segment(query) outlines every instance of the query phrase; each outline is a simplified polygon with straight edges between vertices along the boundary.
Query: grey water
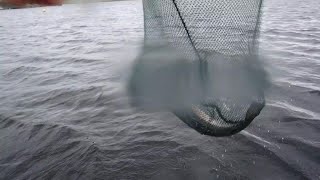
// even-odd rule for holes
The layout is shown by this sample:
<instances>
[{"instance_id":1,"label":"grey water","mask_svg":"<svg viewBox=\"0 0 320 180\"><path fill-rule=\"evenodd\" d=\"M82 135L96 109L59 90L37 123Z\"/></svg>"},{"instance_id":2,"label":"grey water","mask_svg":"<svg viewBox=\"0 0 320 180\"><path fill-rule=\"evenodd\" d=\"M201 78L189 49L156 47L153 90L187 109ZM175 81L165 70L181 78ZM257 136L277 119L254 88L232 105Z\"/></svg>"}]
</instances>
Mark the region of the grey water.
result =
<instances>
[{"instance_id":1,"label":"grey water","mask_svg":"<svg viewBox=\"0 0 320 180\"><path fill-rule=\"evenodd\" d=\"M124 81L130 73L130 66L137 55L143 38L143 14L141 1L129 1L97 3L87 5L79 4L65 5L57 7L39 8L0 11L0 179L151 179L320 179L320 173L320 3L316 0L266 0L263 9L261 29L260 52L268 56L272 84L266 95L267 104L261 113L247 129L231 137L217 138L201 135L186 125L170 112L147 113L133 108L129 105Z\"/></svg>"}]
</instances>

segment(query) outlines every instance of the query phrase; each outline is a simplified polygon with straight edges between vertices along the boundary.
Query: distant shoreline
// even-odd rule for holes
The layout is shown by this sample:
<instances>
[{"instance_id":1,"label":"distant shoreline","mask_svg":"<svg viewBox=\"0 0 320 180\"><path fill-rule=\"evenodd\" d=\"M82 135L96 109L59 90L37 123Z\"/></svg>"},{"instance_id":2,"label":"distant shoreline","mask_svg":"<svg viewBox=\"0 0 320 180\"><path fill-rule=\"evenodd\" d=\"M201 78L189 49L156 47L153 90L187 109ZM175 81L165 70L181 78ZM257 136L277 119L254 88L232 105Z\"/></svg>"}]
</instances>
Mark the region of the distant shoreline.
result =
<instances>
[{"instance_id":1,"label":"distant shoreline","mask_svg":"<svg viewBox=\"0 0 320 180\"><path fill-rule=\"evenodd\" d=\"M5 10L20 9L24 9L33 8L44 7L59 6L63 6L61 5L52 5L48 6L34 5L26 5L28 6L19 7L15 6L1 7L0 10Z\"/></svg>"},{"instance_id":2,"label":"distant shoreline","mask_svg":"<svg viewBox=\"0 0 320 180\"><path fill-rule=\"evenodd\" d=\"M2 3L2 7L0 4L0 10L4 10L19 9L33 8L42 7L43 7L60 6L68 4L78 4L80 3L76 3L71 1L72 2L68 1L70 2L66 2L62 4L50 5L35 5L31 4L24 6L19 6L3 5ZM131 0L101 0L99 1L95 1L91 2L93 1L83 2L84 3L97 3L106 2L123 1L133 1ZM80 4L82 4L81 2Z\"/></svg>"}]
</instances>

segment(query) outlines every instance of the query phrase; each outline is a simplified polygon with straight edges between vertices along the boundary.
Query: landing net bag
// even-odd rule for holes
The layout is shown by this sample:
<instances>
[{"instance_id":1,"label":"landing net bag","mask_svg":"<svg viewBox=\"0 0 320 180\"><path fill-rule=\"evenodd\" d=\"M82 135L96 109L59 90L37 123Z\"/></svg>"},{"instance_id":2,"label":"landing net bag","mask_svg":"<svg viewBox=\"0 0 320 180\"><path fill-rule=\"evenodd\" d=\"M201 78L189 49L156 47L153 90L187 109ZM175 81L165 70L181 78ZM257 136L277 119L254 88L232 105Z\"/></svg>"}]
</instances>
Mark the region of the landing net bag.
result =
<instances>
[{"instance_id":1,"label":"landing net bag","mask_svg":"<svg viewBox=\"0 0 320 180\"><path fill-rule=\"evenodd\" d=\"M133 100L133 104L149 107L155 104L173 111L177 116L188 125L203 134L215 136L226 136L234 134L247 127L260 112L264 106L264 90L267 84L266 75L257 56L257 40L259 33L259 23L262 0L143 0L145 36L144 47L134 67L129 84L129 92Z\"/></svg>"}]
</instances>

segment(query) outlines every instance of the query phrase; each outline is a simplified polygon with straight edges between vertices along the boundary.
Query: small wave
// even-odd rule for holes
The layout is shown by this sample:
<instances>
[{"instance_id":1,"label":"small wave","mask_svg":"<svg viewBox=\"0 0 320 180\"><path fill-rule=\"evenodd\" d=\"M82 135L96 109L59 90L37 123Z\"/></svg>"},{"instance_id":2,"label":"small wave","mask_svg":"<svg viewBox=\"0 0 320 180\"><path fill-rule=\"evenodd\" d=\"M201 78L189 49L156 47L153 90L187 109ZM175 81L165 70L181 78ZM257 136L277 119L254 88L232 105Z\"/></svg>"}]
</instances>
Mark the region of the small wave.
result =
<instances>
[{"instance_id":1,"label":"small wave","mask_svg":"<svg viewBox=\"0 0 320 180\"><path fill-rule=\"evenodd\" d=\"M289 138L282 139L278 139L278 142L281 143L286 144L290 144L290 145L298 148L301 153L305 155L305 157L312 161L313 161L317 164L320 164L320 142L306 140L300 137L287 137Z\"/></svg>"},{"instance_id":2,"label":"small wave","mask_svg":"<svg viewBox=\"0 0 320 180\"><path fill-rule=\"evenodd\" d=\"M23 123L20 123L16 120L12 118L3 116L4 115L0 115L0 128L2 129L10 127L14 125L23 126Z\"/></svg>"},{"instance_id":3,"label":"small wave","mask_svg":"<svg viewBox=\"0 0 320 180\"><path fill-rule=\"evenodd\" d=\"M264 139L263 138L256 135L252 134L247 131L241 131L240 133L248 137L254 138L255 140L259 141L264 144L271 145L269 146L274 146L278 148L280 147L275 144Z\"/></svg>"},{"instance_id":4,"label":"small wave","mask_svg":"<svg viewBox=\"0 0 320 180\"><path fill-rule=\"evenodd\" d=\"M24 101L19 104L19 107L29 107L27 106L33 107L40 106L42 107L46 105L51 107L56 106L63 106L71 108L77 107L78 108L92 106L93 102L97 100L100 96L99 95L102 91L101 87L92 86L87 88L83 87L75 89L67 88L61 88L49 91L50 92L44 92L40 94L40 93L35 96L25 98ZM93 97L98 97L95 99L91 97Z\"/></svg>"},{"instance_id":5,"label":"small wave","mask_svg":"<svg viewBox=\"0 0 320 180\"><path fill-rule=\"evenodd\" d=\"M319 119L303 118L288 116L281 118L281 122L284 123L287 129L294 129L298 128L295 133L297 133L301 135L302 136L306 136L308 135L312 137L312 136L316 136L320 128L320 126Z\"/></svg>"},{"instance_id":6,"label":"small wave","mask_svg":"<svg viewBox=\"0 0 320 180\"><path fill-rule=\"evenodd\" d=\"M75 25L71 27L74 28L85 28L90 26L84 25Z\"/></svg>"},{"instance_id":7,"label":"small wave","mask_svg":"<svg viewBox=\"0 0 320 180\"><path fill-rule=\"evenodd\" d=\"M14 68L8 71L5 75L7 77L24 75L26 73L34 72L39 70L41 69L36 67L30 66L21 66Z\"/></svg>"},{"instance_id":8,"label":"small wave","mask_svg":"<svg viewBox=\"0 0 320 180\"><path fill-rule=\"evenodd\" d=\"M307 92L310 93L310 94L320 96L320 90L312 90Z\"/></svg>"},{"instance_id":9,"label":"small wave","mask_svg":"<svg viewBox=\"0 0 320 180\"><path fill-rule=\"evenodd\" d=\"M320 115L317 113L310 110L306 109L305 108L296 106L292 104L290 104L286 102L282 102L278 101L280 102L275 102L269 105L272 106L285 109L286 110L292 111L294 112L310 118L311 119L315 119L316 121L317 117L320 117Z\"/></svg>"},{"instance_id":10,"label":"small wave","mask_svg":"<svg viewBox=\"0 0 320 180\"><path fill-rule=\"evenodd\" d=\"M58 84L62 82L62 81L66 81L75 79L75 78L79 77L79 75L71 72L65 73L67 72L60 72L60 75L56 75L55 77L49 77L45 78L40 82L37 84L40 86L45 86L54 84ZM48 73L50 72L45 72Z\"/></svg>"},{"instance_id":11,"label":"small wave","mask_svg":"<svg viewBox=\"0 0 320 180\"><path fill-rule=\"evenodd\" d=\"M18 131L11 129L4 131L6 136L14 140L14 142L9 142L6 146L2 147L3 152L0 158L1 169L0 176L5 179L63 179L63 177L70 177L70 173L75 172L76 169L81 169L81 164L85 164L92 155L85 155L90 145L84 141L80 141L75 139L81 136L82 134L75 130L69 127L60 125L40 124L32 125L28 123L25 128ZM63 172L62 174L57 172Z\"/></svg>"},{"instance_id":12,"label":"small wave","mask_svg":"<svg viewBox=\"0 0 320 180\"><path fill-rule=\"evenodd\" d=\"M299 179L308 179L308 178L301 169L297 168L299 167L294 166L284 157L283 156L279 150L279 146L274 143L272 143L257 136L250 133L249 137L247 132L246 135L240 136L238 136L237 140L241 142L254 148L255 149L255 153L260 154L263 156L265 156L268 161L271 161L279 165L278 167L285 170L285 171L289 172L295 177ZM266 147L268 146L264 146L260 143L269 143L276 146Z\"/></svg>"}]
</instances>

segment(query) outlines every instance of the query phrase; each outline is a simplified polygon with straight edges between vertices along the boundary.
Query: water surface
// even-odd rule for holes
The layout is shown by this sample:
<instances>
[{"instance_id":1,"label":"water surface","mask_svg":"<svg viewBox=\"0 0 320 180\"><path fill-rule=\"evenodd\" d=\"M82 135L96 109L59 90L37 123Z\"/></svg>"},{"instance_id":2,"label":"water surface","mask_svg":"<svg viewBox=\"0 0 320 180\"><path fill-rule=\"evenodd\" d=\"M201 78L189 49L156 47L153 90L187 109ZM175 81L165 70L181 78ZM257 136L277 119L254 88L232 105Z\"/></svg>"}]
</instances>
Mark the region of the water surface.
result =
<instances>
[{"instance_id":1,"label":"water surface","mask_svg":"<svg viewBox=\"0 0 320 180\"><path fill-rule=\"evenodd\" d=\"M273 84L267 94L267 105L263 111L245 131L231 137L217 138L200 135L169 112L147 113L131 108L128 104L124 81L129 73L129 66L137 55L140 43L143 39L143 16L141 1L128 1L90 4L89 6L81 5L68 5L47 8L45 13L39 8L12 10L4 10L0 12L0 173L0 179L187 179L320 179L320 43L320 3L316 0L267 0L264 5L262 19L261 52L268 55Z\"/></svg>"}]
</instances>

